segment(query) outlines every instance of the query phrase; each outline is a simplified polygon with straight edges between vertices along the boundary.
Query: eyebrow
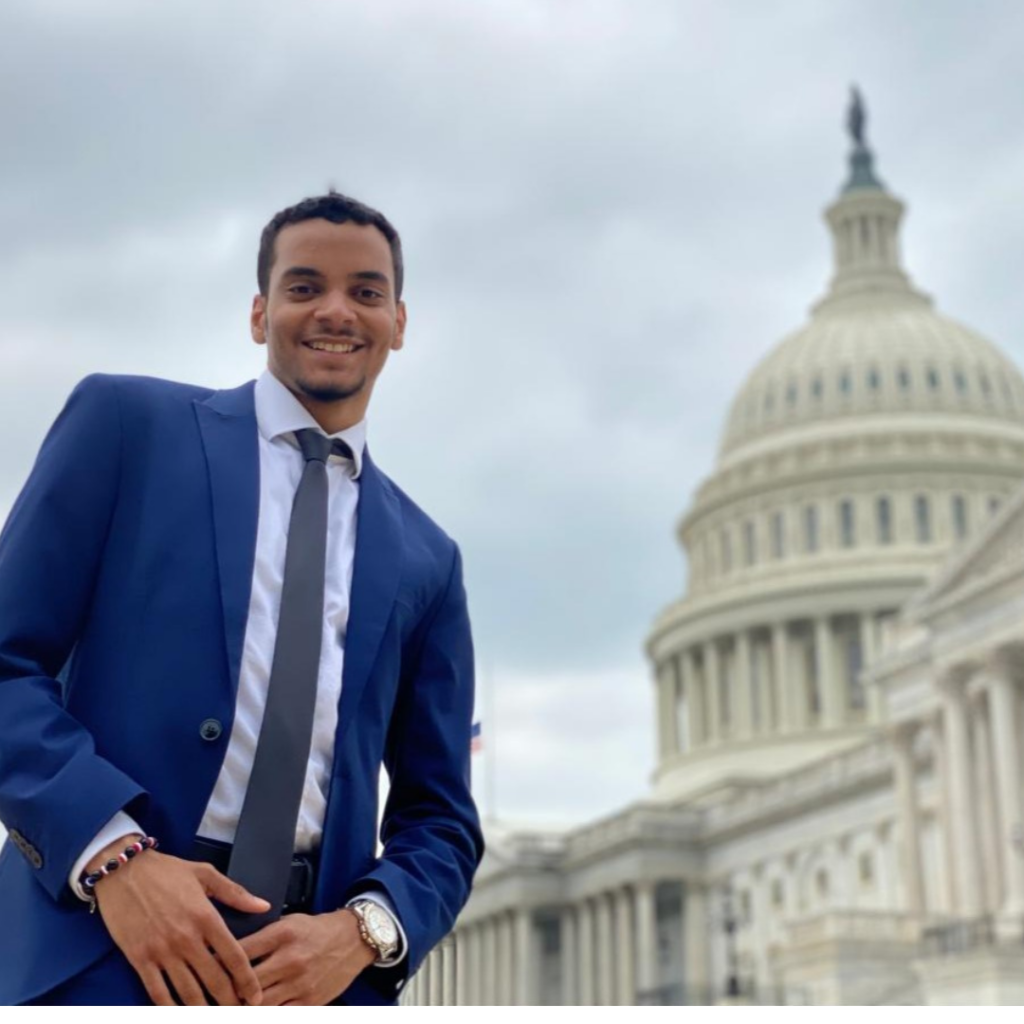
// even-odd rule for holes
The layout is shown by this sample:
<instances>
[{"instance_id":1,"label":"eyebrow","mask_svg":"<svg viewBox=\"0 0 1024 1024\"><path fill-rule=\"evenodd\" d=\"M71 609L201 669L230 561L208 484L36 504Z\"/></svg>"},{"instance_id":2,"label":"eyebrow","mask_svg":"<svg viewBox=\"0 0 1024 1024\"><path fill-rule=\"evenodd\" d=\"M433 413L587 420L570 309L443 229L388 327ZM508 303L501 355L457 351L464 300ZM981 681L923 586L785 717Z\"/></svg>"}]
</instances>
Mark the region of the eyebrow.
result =
<instances>
[{"instance_id":1,"label":"eyebrow","mask_svg":"<svg viewBox=\"0 0 1024 1024\"><path fill-rule=\"evenodd\" d=\"M311 277L322 278L323 274L315 268L302 266L295 266L289 268L283 272L282 277Z\"/></svg>"},{"instance_id":2,"label":"eyebrow","mask_svg":"<svg viewBox=\"0 0 1024 1024\"><path fill-rule=\"evenodd\" d=\"M295 266L287 269L282 273L282 278L298 277L315 278L322 279L324 276L322 272L316 268L303 266ZM351 277L355 279L375 282L390 286L390 278L385 274L378 271L367 270L353 273Z\"/></svg>"}]
</instances>

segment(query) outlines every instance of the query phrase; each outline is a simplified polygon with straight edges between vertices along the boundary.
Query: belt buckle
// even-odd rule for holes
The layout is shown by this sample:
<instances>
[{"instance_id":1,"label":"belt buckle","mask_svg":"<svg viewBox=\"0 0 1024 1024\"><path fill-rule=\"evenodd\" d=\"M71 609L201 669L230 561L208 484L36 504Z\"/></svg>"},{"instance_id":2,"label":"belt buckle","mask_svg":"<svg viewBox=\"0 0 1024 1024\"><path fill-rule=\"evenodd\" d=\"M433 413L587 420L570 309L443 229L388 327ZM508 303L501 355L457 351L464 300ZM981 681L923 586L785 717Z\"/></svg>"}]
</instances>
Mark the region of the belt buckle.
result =
<instances>
[{"instance_id":1,"label":"belt buckle","mask_svg":"<svg viewBox=\"0 0 1024 1024\"><path fill-rule=\"evenodd\" d=\"M315 874L311 860L306 856L295 856L292 861L292 871L294 872L297 868L301 870L297 897L288 905L289 909L297 907L306 907L312 899L315 886Z\"/></svg>"}]
</instances>

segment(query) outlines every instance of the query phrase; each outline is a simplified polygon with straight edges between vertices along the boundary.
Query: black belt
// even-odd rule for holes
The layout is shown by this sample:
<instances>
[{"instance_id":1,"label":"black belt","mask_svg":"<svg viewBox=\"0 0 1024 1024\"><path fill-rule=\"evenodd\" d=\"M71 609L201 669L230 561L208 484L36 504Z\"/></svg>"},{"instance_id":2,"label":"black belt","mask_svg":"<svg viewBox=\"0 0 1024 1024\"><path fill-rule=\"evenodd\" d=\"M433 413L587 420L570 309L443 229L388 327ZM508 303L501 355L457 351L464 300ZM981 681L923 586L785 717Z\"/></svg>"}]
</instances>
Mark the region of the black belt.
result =
<instances>
[{"instance_id":1,"label":"black belt","mask_svg":"<svg viewBox=\"0 0 1024 1024\"><path fill-rule=\"evenodd\" d=\"M318 857L314 854L295 854L292 859L283 909L282 913L308 912L311 908L316 882ZM223 874L227 875L232 848L231 844L204 838L195 838L191 859L209 863Z\"/></svg>"}]
</instances>

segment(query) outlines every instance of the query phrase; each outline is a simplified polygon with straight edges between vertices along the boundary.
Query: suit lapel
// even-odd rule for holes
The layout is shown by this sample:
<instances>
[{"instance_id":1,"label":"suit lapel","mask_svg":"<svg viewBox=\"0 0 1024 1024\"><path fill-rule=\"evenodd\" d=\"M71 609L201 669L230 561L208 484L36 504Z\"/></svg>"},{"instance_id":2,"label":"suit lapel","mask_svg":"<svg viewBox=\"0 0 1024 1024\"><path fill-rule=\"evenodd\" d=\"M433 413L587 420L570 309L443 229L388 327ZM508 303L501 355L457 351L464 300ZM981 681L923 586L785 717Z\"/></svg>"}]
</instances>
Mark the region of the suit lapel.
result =
<instances>
[{"instance_id":1,"label":"suit lapel","mask_svg":"<svg viewBox=\"0 0 1024 1024\"><path fill-rule=\"evenodd\" d=\"M205 401L194 404L208 466L229 675L233 693L237 689L251 589L259 508L259 452L253 386L252 382L236 389L216 393Z\"/></svg>"},{"instance_id":2,"label":"suit lapel","mask_svg":"<svg viewBox=\"0 0 1024 1024\"><path fill-rule=\"evenodd\" d=\"M346 637L342 687L335 749L340 746L346 731L352 721L375 660L394 605L402 568L402 520L398 500L389 484L376 468L367 451L364 459L360 482L355 553L349 617Z\"/></svg>"}]
</instances>

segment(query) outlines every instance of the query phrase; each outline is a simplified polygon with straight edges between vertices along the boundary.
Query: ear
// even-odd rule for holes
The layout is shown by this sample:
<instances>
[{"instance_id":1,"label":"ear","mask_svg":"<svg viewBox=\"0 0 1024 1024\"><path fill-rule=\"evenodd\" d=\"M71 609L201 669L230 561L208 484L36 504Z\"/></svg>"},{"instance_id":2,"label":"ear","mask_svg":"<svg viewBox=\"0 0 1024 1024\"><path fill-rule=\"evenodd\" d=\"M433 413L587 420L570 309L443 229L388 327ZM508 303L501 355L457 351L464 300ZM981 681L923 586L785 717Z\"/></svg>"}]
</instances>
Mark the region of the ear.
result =
<instances>
[{"instance_id":1,"label":"ear","mask_svg":"<svg viewBox=\"0 0 1024 1024\"><path fill-rule=\"evenodd\" d=\"M250 327L253 340L258 344L266 344L266 297L260 294L254 295L250 319Z\"/></svg>"},{"instance_id":2,"label":"ear","mask_svg":"<svg viewBox=\"0 0 1024 1024\"><path fill-rule=\"evenodd\" d=\"M397 351L403 347L407 316L406 306L404 301L398 301L396 312L396 324L395 335L390 346L391 350Z\"/></svg>"}]
</instances>

